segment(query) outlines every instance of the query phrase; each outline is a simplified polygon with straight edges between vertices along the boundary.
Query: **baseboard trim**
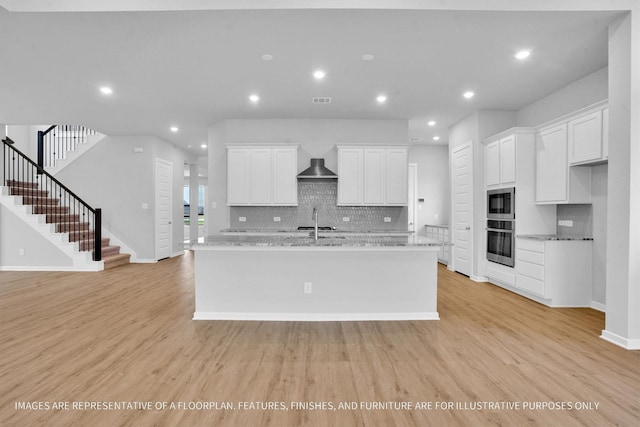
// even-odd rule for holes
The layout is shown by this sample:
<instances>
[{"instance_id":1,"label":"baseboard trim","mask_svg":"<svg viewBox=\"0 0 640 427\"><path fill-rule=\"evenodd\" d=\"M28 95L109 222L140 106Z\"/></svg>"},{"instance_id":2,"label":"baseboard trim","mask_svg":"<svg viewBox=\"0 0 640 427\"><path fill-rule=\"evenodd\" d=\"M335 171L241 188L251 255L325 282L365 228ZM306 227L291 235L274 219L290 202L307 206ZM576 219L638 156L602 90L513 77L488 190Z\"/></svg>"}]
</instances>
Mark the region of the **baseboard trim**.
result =
<instances>
[{"instance_id":1,"label":"baseboard trim","mask_svg":"<svg viewBox=\"0 0 640 427\"><path fill-rule=\"evenodd\" d=\"M438 312L395 313L252 313L230 312L200 312L196 311L193 316L193 320L234 320L257 321L396 321L419 320L440 320Z\"/></svg>"},{"instance_id":2,"label":"baseboard trim","mask_svg":"<svg viewBox=\"0 0 640 427\"><path fill-rule=\"evenodd\" d=\"M600 338L604 340L628 350L640 350L640 339L628 339L606 330L603 330Z\"/></svg>"},{"instance_id":3,"label":"baseboard trim","mask_svg":"<svg viewBox=\"0 0 640 427\"><path fill-rule=\"evenodd\" d=\"M468 277L472 280L472 281L480 283L489 282L489 280L488 278L483 276L478 276L472 275Z\"/></svg>"},{"instance_id":4,"label":"baseboard trim","mask_svg":"<svg viewBox=\"0 0 640 427\"><path fill-rule=\"evenodd\" d=\"M606 312L606 305L595 301L592 301L591 304L591 308L598 311L602 312Z\"/></svg>"}]
</instances>

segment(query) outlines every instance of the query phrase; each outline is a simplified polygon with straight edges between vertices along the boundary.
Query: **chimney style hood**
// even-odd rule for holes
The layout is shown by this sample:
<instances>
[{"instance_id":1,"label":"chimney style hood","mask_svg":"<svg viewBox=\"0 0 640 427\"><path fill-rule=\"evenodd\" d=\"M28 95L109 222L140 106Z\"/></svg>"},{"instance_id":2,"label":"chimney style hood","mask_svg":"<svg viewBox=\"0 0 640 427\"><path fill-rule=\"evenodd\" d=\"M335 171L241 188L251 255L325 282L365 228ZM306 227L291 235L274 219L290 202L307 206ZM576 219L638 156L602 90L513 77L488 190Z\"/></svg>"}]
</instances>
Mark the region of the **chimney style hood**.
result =
<instances>
[{"instance_id":1,"label":"chimney style hood","mask_svg":"<svg viewBox=\"0 0 640 427\"><path fill-rule=\"evenodd\" d=\"M310 161L310 167L306 169L297 175L297 179L315 179L319 178L324 179L337 179L338 177L336 174L324 166L324 159L312 158Z\"/></svg>"}]
</instances>

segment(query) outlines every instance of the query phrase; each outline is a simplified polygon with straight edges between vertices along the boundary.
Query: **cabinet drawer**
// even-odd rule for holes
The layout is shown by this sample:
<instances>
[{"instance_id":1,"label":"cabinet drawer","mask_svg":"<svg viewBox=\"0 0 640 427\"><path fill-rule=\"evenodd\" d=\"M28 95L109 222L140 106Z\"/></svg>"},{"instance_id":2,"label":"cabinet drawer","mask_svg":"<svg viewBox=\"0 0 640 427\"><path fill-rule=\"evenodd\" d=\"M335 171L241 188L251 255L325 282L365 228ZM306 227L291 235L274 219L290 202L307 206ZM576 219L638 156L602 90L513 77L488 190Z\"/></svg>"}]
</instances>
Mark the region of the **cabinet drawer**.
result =
<instances>
[{"instance_id":1,"label":"cabinet drawer","mask_svg":"<svg viewBox=\"0 0 640 427\"><path fill-rule=\"evenodd\" d=\"M517 270L519 275L524 275L536 279L540 280L544 280L544 265L533 264L525 261L522 261L517 264Z\"/></svg>"},{"instance_id":2,"label":"cabinet drawer","mask_svg":"<svg viewBox=\"0 0 640 427\"><path fill-rule=\"evenodd\" d=\"M544 282L536 279L518 274L517 279L516 286L521 289L544 297Z\"/></svg>"},{"instance_id":3,"label":"cabinet drawer","mask_svg":"<svg viewBox=\"0 0 640 427\"><path fill-rule=\"evenodd\" d=\"M530 251L539 252L543 253L545 248L545 241L518 238L517 241L517 248L526 250Z\"/></svg>"},{"instance_id":4,"label":"cabinet drawer","mask_svg":"<svg viewBox=\"0 0 640 427\"><path fill-rule=\"evenodd\" d=\"M535 252L523 249L519 249L515 252L517 253L516 259L519 261L523 261L534 264L540 265L544 265L544 253L539 252Z\"/></svg>"}]
</instances>

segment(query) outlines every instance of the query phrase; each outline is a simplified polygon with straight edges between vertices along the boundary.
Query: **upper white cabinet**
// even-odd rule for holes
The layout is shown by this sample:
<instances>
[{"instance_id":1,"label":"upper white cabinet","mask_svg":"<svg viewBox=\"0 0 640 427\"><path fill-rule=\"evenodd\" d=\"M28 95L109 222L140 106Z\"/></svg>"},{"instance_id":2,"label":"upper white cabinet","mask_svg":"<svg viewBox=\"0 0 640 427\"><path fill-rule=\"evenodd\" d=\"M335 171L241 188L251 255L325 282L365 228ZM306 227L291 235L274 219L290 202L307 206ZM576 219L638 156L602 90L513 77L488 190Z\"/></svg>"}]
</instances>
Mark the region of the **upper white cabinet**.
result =
<instances>
[{"instance_id":1,"label":"upper white cabinet","mask_svg":"<svg viewBox=\"0 0 640 427\"><path fill-rule=\"evenodd\" d=\"M564 123L543 129L536 135L536 202L543 204L591 203L591 169L584 167L570 167L568 160L568 124Z\"/></svg>"},{"instance_id":2,"label":"upper white cabinet","mask_svg":"<svg viewBox=\"0 0 640 427\"><path fill-rule=\"evenodd\" d=\"M403 206L408 204L408 166L407 147L403 146L337 146L338 152L338 205Z\"/></svg>"},{"instance_id":3,"label":"upper white cabinet","mask_svg":"<svg viewBox=\"0 0 640 427\"><path fill-rule=\"evenodd\" d=\"M510 135L487 143L485 147L485 177L487 187L513 186L516 181L516 142L515 135Z\"/></svg>"},{"instance_id":4,"label":"upper white cabinet","mask_svg":"<svg viewBox=\"0 0 640 427\"><path fill-rule=\"evenodd\" d=\"M602 112L602 141L603 139L602 146L603 146L602 151L603 159L608 159L609 145L609 108L605 108Z\"/></svg>"},{"instance_id":5,"label":"upper white cabinet","mask_svg":"<svg viewBox=\"0 0 640 427\"><path fill-rule=\"evenodd\" d=\"M574 119L568 122L568 137L569 163L572 165L585 164L604 160L603 153L603 112L599 110Z\"/></svg>"},{"instance_id":6,"label":"upper white cabinet","mask_svg":"<svg viewBox=\"0 0 640 427\"><path fill-rule=\"evenodd\" d=\"M297 146L245 146L236 145L227 147L227 205L263 206L267 205L290 206L297 205Z\"/></svg>"}]
</instances>

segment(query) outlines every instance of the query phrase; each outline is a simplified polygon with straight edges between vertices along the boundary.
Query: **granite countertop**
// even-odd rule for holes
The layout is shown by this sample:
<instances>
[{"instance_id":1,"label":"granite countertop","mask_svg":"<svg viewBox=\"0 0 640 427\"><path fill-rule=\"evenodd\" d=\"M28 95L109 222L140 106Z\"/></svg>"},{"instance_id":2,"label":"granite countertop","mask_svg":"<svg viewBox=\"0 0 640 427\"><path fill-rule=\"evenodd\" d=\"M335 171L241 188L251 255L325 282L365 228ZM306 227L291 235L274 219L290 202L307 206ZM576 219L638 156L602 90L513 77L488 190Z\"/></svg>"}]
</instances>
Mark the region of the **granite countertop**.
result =
<instances>
[{"instance_id":1,"label":"granite countertop","mask_svg":"<svg viewBox=\"0 0 640 427\"><path fill-rule=\"evenodd\" d=\"M516 235L517 238L527 239L531 240L548 241L592 241L593 239L592 237L582 236L570 236L548 235Z\"/></svg>"},{"instance_id":2,"label":"granite countertop","mask_svg":"<svg viewBox=\"0 0 640 427\"><path fill-rule=\"evenodd\" d=\"M194 249L210 247L438 247L443 245L436 240L416 235L400 236L351 236L333 237L327 236L321 237L316 241L314 238L306 236L285 236L228 235L224 236L210 236L205 238L203 243L194 246Z\"/></svg>"},{"instance_id":3,"label":"granite countertop","mask_svg":"<svg viewBox=\"0 0 640 427\"><path fill-rule=\"evenodd\" d=\"M447 228L448 230L449 226L450 225L443 225L439 224L441 225L429 224L425 224L425 227L432 227L443 228Z\"/></svg>"}]
</instances>

